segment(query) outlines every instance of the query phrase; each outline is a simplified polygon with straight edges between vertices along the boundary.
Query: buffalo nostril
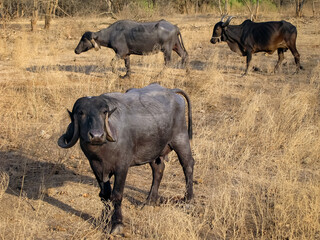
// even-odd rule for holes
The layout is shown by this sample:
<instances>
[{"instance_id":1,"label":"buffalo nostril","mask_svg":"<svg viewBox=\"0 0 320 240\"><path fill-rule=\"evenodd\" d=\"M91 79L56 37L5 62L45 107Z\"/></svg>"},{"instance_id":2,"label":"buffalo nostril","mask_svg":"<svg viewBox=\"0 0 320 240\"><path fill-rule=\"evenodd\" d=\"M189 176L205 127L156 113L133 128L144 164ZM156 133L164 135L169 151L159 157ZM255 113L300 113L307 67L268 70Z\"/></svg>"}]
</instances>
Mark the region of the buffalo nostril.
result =
<instances>
[{"instance_id":1,"label":"buffalo nostril","mask_svg":"<svg viewBox=\"0 0 320 240\"><path fill-rule=\"evenodd\" d=\"M90 131L89 133L89 138L92 139L94 138L94 136Z\"/></svg>"},{"instance_id":2,"label":"buffalo nostril","mask_svg":"<svg viewBox=\"0 0 320 240\"><path fill-rule=\"evenodd\" d=\"M90 131L89 134L89 138L91 141L96 140L102 140L104 133L102 132Z\"/></svg>"}]
</instances>

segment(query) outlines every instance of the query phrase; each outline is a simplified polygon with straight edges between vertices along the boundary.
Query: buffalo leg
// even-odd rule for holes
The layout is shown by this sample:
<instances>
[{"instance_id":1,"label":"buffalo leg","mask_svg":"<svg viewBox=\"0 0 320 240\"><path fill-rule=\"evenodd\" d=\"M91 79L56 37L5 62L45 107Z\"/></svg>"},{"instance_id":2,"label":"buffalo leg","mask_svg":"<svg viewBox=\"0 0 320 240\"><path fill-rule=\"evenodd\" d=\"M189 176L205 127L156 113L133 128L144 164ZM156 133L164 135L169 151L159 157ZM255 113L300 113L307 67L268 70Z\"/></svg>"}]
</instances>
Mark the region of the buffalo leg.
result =
<instances>
[{"instance_id":1,"label":"buffalo leg","mask_svg":"<svg viewBox=\"0 0 320 240\"><path fill-rule=\"evenodd\" d=\"M278 54L278 61L274 69L274 72L276 72L284 59L284 49L282 48L280 48L277 50Z\"/></svg>"},{"instance_id":2,"label":"buffalo leg","mask_svg":"<svg viewBox=\"0 0 320 240\"><path fill-rule=\"evenodd\" d=\"M127 175L127 170L122 170L122 171L115 173L115 180L113 189L111 197L111 200L114 207L114 212L111 219L112 223L111 235L112 234L120 234L123 229L123 225L122 218L123 220L121 206L126 177Z\"/></svg>"},{"instance_id":3,"label":"buffalo leg","mask_svg":"<svg viewBox=\"0 0 320 240\"><path fill-rule=\"evenodd\" d=\"M171 60L171 55L173 47L170 43L169 45L170 45L169 47L167 43L166 46L164 46L162 50L164 54L164 58L165 64L167 67L170 62Z\"/></svg>"},{"instance_id":4,"label":"buffalo leg","mask_svg":"<svg viewBox=\"0 0 320 240\"><path fill-rule=\"evenodd\" d=\"M182 166L185 177L186 183L186 187L185 200L190 201L193 197L193 176L194 160L192 156L189 140L188 134L186 133L185 132L184 136L178 135L172 143L172 147L175 152L177 153L179 161Z\"/></svg>"},{"instance_id":5,"label":"buffalo leg","mask_svg":"<svg viewBox=\"0 0 320 240\"><path fill-rule=\"evenodd\" d=\"M171 60L171 51L166 51L168 50L164 51L164 55L165 65L168 66Z\"/></svg>"},{"instance_id":6,"label":"buffalo leg","mask_svg":"<svg viewBox=\"0 0 320 240\"><path fill-rule=\"evenodd\" d=\"M99 182L100 188L101 189L99 195L99 196L101 200L104 205L104 211L102 213L103 219L107 219L104 214L109 214L111 210L109 203L111 195L111 188L110 181L104 182L100 181L102 182ZM108 226L109 221L107 221L106 223Z\"/></svg>"},{"instance_id":7,"label":"buffalo leg","mask_svg":"<svg viewBox=\"0 0 320 240\"><path fill-rule=\"evenodd\" d=\"M126 74L122 77L129 77L131 74L130 61L130 57L129 55L124 58L126 70Z\"/></svg>"},{"instance_id":8,"label":"buffalo leg","mask_svg":"<svg viewBox=\"0 0 320 240\"><path fill-rule=\"evenodd\" d=\"M177 41L174 46L173 48L173 52L174 50L182 59L182 66L186 66L184 65L187 64L188 60L188 54L181 45L179 41L177 39Z\"/></svg>"},{"instance_id":9,"label":"buffalo leg","mask_svg":"<svg viewBox=\"0 0 320 240\"><path fill-rule=\"evenodd\" d=\"M106 181L108 182L99 182L100 190L99 197L102 199L100 200L104 200L106 201L110 200L111 194L111 188L110 181Z\"/></svg>"},{"instance_id":10,"label":"buffalo leg","mask_svg":"<svg viewBox=\"0 0 320 240\"><path fill-rule=\"evenodd\" d=\"M163 174L165 167L164 160L159 158L157 160L150 163L151 169L152 167L153 180L152 184L146 203L149 204L154 204L157 202L158 196L158 190L160 185L161 179L162 181Z\"/></svg>"}]
</instances>

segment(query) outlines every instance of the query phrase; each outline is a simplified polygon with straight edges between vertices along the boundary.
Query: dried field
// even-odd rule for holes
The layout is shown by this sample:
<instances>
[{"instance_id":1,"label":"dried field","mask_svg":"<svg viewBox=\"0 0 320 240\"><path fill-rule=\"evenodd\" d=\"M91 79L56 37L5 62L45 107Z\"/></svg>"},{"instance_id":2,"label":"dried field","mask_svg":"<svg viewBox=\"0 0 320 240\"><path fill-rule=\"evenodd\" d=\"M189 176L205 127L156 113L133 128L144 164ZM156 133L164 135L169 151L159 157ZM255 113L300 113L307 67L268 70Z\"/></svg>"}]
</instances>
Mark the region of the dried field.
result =
<instances>
[{"instance_id":1,"label":"dried field","mask_svg":"<svg viewBox=\"0 0 320 240\"><path fill-rule=\"evenodd\" d=\"M285 53L285 62L279 75L271 73L278 57L276 53L270 56L254 54L252 64L260 68L260 72L252 72L246 77L240 77L245 68L245 59L230 51L226 44L213 45L209 42L214 24L220 19L217 15L205 15L179 16L165 18L180 27L184 42L190 57L190 73L178 67L179 57L173 52L173 66L163 70L163 54L131 57L133 76L129 79L121 79L111 72L110 62L114 55L112 50L104 48L97 52L92 51L75 56L74 50L84 30L96 31L109 25L116 20L110 18L74 19L55 19L49 31L30 32L28 19L2 25L0 32L0 202L0 239L103 239L109 236L102 231L101 214L103 206L98 196L99 190L87 160L78 146L67 150L59 148L56 143L59 136L64 132L69 121L66 109L70 109L77 98L109 92L123 92L130 87L142 87L156 81L169 88L181 88L189 94L193 105L194 136L192 145L195 162L194 183L195 199L193 204L166 203L155 207L148 206L141 208L151 185L151 170L148 165L131 168L128 175L123 203L125 234L109 238L157 239L320 239L320 41L319 18L309 18L297 19L283 15L265 16L261 20L288 20L298 27L297 48L301 55L301 62L305 69L296 75L292 74L295 69L293 57L289 51ZM184 176L175 154L171 152L160 188L160 195L173 199L184 194ZM240 15L232 21L236 24L243 22L244 17ZM118 70L124 75L124 65L121 60Z\"/></svg>"}]
</instances>

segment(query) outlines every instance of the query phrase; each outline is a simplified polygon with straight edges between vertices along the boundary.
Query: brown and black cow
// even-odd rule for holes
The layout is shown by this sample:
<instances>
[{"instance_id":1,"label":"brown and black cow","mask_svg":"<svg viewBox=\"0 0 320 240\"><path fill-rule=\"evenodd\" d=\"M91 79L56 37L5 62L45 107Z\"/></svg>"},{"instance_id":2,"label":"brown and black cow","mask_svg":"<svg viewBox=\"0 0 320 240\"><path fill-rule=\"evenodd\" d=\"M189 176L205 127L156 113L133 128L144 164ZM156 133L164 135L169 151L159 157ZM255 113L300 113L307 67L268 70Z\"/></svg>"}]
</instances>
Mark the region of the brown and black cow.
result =
<instances>
[{"instance_id":1,"label":"brown and black cow","mask_svg":"<svg viewBox=\"0 0 320 240\"><path fill-rule=\"evenodd\" d=\"M284 51L285 53L289 48L294 57L296 65L296 74L301 67L300 64L300 55L297 50L296 46L297 30L295 26L288 22L284 21L275 21L255 23L250 20L245 20L241 25L229 25L232 18L230 15L225 22L223 20L225 16L221 20L221 21L215 24L210 42L214 44L222 41L226 41L231 50L238 53L242 56L247 56L245 75L247 74L252 56L253 53L260 52L266 52L270 54L277 50L278 54L278 60L274 70L277 71L284 58Z\"/></svg>"}]
</instances>

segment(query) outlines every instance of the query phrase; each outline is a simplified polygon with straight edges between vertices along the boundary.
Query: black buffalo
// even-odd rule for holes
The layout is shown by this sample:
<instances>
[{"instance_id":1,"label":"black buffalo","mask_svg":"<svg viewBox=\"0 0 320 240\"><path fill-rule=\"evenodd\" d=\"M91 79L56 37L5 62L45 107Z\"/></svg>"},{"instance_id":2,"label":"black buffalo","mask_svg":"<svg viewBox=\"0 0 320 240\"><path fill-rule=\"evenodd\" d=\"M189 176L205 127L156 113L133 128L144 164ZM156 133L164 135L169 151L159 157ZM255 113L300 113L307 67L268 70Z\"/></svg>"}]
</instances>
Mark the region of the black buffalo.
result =
<instances>
[{"instance_id":1,"label":"black buffalo","mask_svg":"<svg viewBox=\"0 0 320 240\"><path fill-rule=\"evenodd\" d=\"M88 32L84 33L78 45L75 50L76 55L94 48L99 51L101 45L102 46L112 48L116 54L111 63L113 71L115 71L115 61L120 58L124 59L126 68L126 76L130 76L131 72L130 65L130 55L132 54L141 55L149 53L163 51L166 66L171 59L172 50L176 52L182 59L182 64L185 65L187 61L188 54L184 46L181 34L179 28L169 22L162 20L155 22L146 22L142 23L128 20L122 20L114 23L108 27L97 32Z\"/></svg>"},{"instance_id":2,"label":"black buffalo","mask_svg":"<svg viewBox=\"0 0 320 240\"><path fill-rule=\"evenodd\" d=\"M58 139L58 145L63 148L69 148L75 145L80 137L80 147L89 161L100 187L100 196L103 200L112 201L114 208L114 212L112 216L112 233L122 232L123 227L121 205L126 178L129 167L149 163L152 169L153 177L152 185L146 203L155 203L158 198L158 190L165 166L164 160L172 149L176 152L183 169L186 181L186 189L185 200L191 200L193 196L193 172L194 160L192 156L189 140L192 136L192 128L191 107L189 98L181 89L165 89L156 83L140 89L131 89L124 93L110 93L92 97L82 97L75 102L72 112L69 112L71 121L65 133ZM188 107L188 129L186 123L184 97L187 101ZM110 180L111 176L115 177L113 188L111 190Z\"/></svg>"},{"instance_id":3,"label":"black buffalo","mask_svg":"<svg viewBox=\"0 0 320 240\"><path fill-rule=\"evenodd\" d=\"M300 55L296 48L297 31L295 26L288 22L284 21L277 21L256 23L246 19L241 25L228 25L233 17L228 17L227 21L223 22L224 17L222 17L221 21L215 24L210 42L214 44L225 40L231 50L247 57L245 74L247 74L252 56L253 53L260 52L266 52L271 54L277 49L278 55L278 61L274 68L275 72L279 67L284 58L284 52L289 48L294 57L296 65L296 74L300 68Z\"/></svg>"}]
</instances>

